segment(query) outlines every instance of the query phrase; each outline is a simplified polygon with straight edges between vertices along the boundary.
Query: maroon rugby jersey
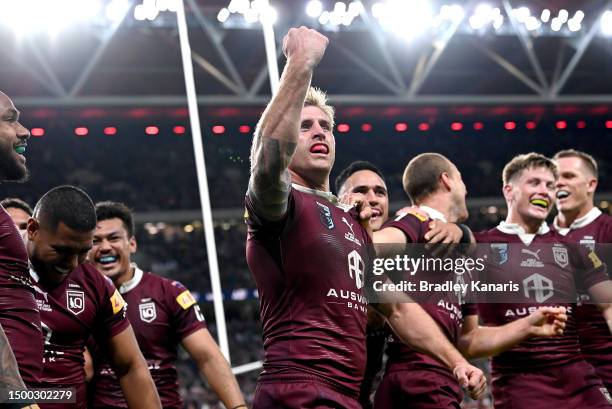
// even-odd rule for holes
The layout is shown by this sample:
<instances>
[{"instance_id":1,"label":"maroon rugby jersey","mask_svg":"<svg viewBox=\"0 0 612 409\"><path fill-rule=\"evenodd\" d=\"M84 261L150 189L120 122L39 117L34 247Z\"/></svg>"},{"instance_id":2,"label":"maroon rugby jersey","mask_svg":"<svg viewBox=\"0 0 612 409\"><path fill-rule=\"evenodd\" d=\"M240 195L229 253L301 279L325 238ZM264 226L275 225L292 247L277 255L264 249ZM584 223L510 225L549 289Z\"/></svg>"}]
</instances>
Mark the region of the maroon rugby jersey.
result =
<instances>
[{"instance_id":1,"label":"maroon rugby jersey","mask_svg":"<svg viewBox=\"0 0 612 409\"><path fill-rule=\"evenodd\" d=\"M572 256L563 244L559 244L561 237L543 225L529 244L529 238L525 237L526 245L516 231L516 225L509 225L503 222L500 226L474 235L479 243L491 243L487 251L482 244L478 247L484 252L488 251L490 256L486 268L486 282L501 283L512 281L519 284L519 291L512 296L517 302L484 303L477 306L484 324L500 326L526 316L541 306L565 306L568 311L568 319L563 336L541 338L531 338L492 358L493 371L527 372L531 369L543 368L577 361L581 359L576 328L575 303L568 301L576 298L576 286L588 288L608 279L605 269L581 267L572 262Z\"/></svg>"},{"instance_id":2,"label":"maroon rugby jersey","mask_svg":"<svg viewBox=\"0 0 612 409\"><path fill-rule=\"evenodd\" d=\"M580 344L584 356L595 367L605 364L610 364L612 360L612 338L609 328L598 307L590 301L590 296L581 290L580 298L583 302L577 306L576 314L577 326ZM563 236L567 242L581 244L593 250L596 244L607 243L612 243L612 217L604 214L597 208L593 208L589 213L580 219L575 220L569 228L559 228L555 221L553 225L556 231ZM609 255L612 249L612 244L597 253L607 262L608 268L612 267ZM604 379L605 384L611 385L612 379Z\"/></svg>"},{"instance_id":3,"label":"maroon rugby jersey","mask_svg":"<svg viewBox=\"0 0 612 409\"><path fill-rule=\"evenodd\" d=\"M43 347L43 338L40 323L40 315L35 302L33 285L28 270L28 255L22 238L13 221L0 205L0 324L6 334L18 364L20 374L26 385L32 387L38 384L42 369Z\"/></svg>"},{"instance_id":4,"label":"maroon rugby jersey","mask_svg":"<svg viewBox=\"0 0 612 409\"><path fill-rule=\"evenodd\" d=\"M371 240L359 222L354 208L338 204L333 195L293 185L290 193L286 216L279 222L268 222L257 216L247 195L245 202L247 211L245 215L248 228L246 251L248 263L259 290L265 359L260 382L311 381L327 385L346 395L357 398L365 369L365 336L367 301L363 294L365 266L369 265L368 250Z\"/></svg>"},{"instance_id":5,"label":"maroon rugby jersey","mask_svg":"<svg viewBox=\"0 0 612 409\"><path fill-rule=\"evenodd\" d=\"M39 284L40 291L36 292L36 301L40 310L41 319L44 336L44 351L43 372L41 378L41 387L58 388L74 387L77 391L77 404L40 404L41 408L87 408L84 375L84 347L89 337L93 335L97 342L104 344L109 339L122 332L130 325L126 317L125 303L113 284L90 264L82 264L70 273L62 283L54 287L44 288ZM32 271L33 278L38 279L36 273Z\"/></svg>"},{"instance_id":6,"label":"maroon rugby jersey","mask_svg":"<svg viewBox=\"0 0 612 409\"><path fill-rule=\"evenodd\" d=\"M456 294L442 294L431 292L424 294L420 294L419 304L435 321L449 340L456 345L460 335L463 318L464 309L468 307L467 315L475 314L475 306L471 304L467 306L461 304ZM431 369L435 372L444 374L446 378L450 377L452 382L456 383L455 377L447 366L427 354L417 352L391 335L387 350L388 358L386 371L403 370L408 370L416 368L426 368ZM384 227L393 227L402 231L405 235L408 243L428 243L424 236L429 230L429 224L432 219L444 220L442 214L428 207L422 206L421 209L427 213L431 219L424 217L420 214L411 212L399 216L394 220L387 222ZM412 281L425 280L431 283L443 283L449 280L454 282L459 278L464 282L470 282L463 277L457 276L453 273L433 271L419 271Z\"/></svg>"},{"instance_id":7,"label":"maroon rugby jersey","mask_svg":"<svg viewBox=\"0 0 612 409\"><path fill-rule=\"evenodd\" d=\"M140 348L147 363L164 408L182 408L182 404L178 391L178 377L175 365L178 345L183 339L197 330L205 328L203 316L198 305L192 295L181 283L164 278L142 270L133 265L135 269L134 277L120 286L119 290L128 305L127 314L136 336ZM93 408L128 408L119 383L101 347L94 354L95 373L94 377Z\"/></svg>"}]
</instances>

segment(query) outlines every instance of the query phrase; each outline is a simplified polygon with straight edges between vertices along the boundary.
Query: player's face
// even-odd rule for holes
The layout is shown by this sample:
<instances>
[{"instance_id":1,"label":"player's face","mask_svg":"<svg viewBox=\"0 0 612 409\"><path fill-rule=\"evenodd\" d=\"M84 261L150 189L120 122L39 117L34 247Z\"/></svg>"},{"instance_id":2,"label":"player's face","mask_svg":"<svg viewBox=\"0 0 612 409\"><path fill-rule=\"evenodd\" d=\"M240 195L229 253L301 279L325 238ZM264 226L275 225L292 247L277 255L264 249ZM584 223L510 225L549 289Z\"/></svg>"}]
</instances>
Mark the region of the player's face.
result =
<instances>
[{"instance_id":1,"label":"player's face","mask_svg":"<svg viewBox=\"0 0 612 409\"><path fill-rule=\"evenodd\" d=\"M28 174L26 166L25 151L28 139L30 135L29 131L18 122L19 114L9 97L0 92L0 180L9 181L23 181L27 179Z\"/></svg>"},{"instance_id":2,"label":"player's face","mask_svg":"<svg viewBox=\"0 0 612 409\"><path fill-rule=\"evenodd\" d=\"M98 270L113 280L123 277L131 272L131 256L136 250L136 241L134 237L130 238L122 220L117 218L102 220L97 222L93 240L93 246L88 257L94 263Z\"/></svg>"},{"instance_id":3,"label":"player's face","mask_svg":"<svg viewBox=\"0 0 612 409\"><path fill-rule=\"evenodd\" d=\"M330 118L320 108L313 106L307 106L302 109L300 123L300 133L296 150L289 167L296 174L307 181L316 182L323 178L327 180L335 159L335 140L332 131Z\"/></svg>"},{"instance_id":4,"label":"player's face","mask_svg":"<svg viewBox=\"0 0 612 409\"><path fill-rule=\"evenodd\" d=\"M373 214L370 220L370 225L374 231L379 230L384 223L388 218L388 212L389 202L386 184L378 174L370 170L361 170L354 173L347 179L343 185L340 193L341 195L350 193L355 197L368 202L372 209Z\"/></svg>"},{"instance_id":5,"label":"player's face","mask_svg":"<svg viewBox=\"0 0 612 409\"><path fill-rule=\"evenodd\" d=\"M453 210L457 218L457 222L465 221L468 217L469 214L467 208L466 201L467 189L463 180L461 174L454 164L452 167L452 173L451 178L453 182L452 194Z\"/></svg>"},{"instance_id":6,"label":"player's face","mask_svg":"<svg viewBox=\"0 0 612 409\"><path fill-rule=\"evenodd\" d=\"M591 204L593 194L597 185L597 180L588 170L582 159L575 157L564 157L556 160L559 170L559 176L556 187L556 205L558 210L562 212L579 210Z\"/></svg>"},{"instance_id":7,"label":"player's face","mask_svg":"<svg viewBox=\"0 0 612 409\"><path fill-rule=\"evenodd\" d=\"M13 207L9 207L5 209L17 227L24 241L27 237L27 223L30 217L30 215L25 211L19 208Z\"/></svg>"},{"instance_id":8,"label":"player's face","mask_svg":"<svg viewBox=\"0 0 612 409\"><path fill-rule=\"evenodd\" d=\"M548 215L553 201L555 186L555 179L553 173L546 167L524 169L519 176L514 179L509 185L508 193L506 197L514 211L525 220L530 219L534 219L544 221Z\"/></svg>"},{"instance_id":9,"label":"player's face","mask_svg":"<svg viewBox=\"0 0 612 409\"><path fill-rule=\"evenodd\" d=\"M27 231L28 235L27 247L30 260L35 270L43 281L53 284L59 284L79 265L85 261L88 251L92 248L93 230L84 232L72 229L60 222L54 232L42 226L33 218L28 221Z\"/></svg>"}]
</instances>

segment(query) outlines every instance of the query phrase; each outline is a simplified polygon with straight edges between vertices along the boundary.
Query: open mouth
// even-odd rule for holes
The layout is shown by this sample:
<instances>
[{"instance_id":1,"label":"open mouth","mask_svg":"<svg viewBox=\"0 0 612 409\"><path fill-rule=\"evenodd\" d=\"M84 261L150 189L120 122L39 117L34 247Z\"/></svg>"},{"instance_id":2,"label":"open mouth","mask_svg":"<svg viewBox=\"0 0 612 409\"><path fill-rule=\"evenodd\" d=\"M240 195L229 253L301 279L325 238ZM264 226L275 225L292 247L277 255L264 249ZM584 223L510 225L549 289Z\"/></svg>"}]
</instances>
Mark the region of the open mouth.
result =
<instances>
[{"instance_id":1,"label":"open mouth","mask_svg":"<svg viewBox=\"0 0 612 409\"><path fill-rule=\"evenodd\" d=\"M569 197L570 193L568 191L564 190L560 190L556 193L556 197L559 199L563 199Z\"/></svg>"},{"instance_id":2,"label":"open mouth","mask_svg":"<svg viewBox=\"0 0 612 409\"><path fill-rule=\"evenodd\" d=\"M310 151L311 153L322 154L327 154L329 153L329 149L327 145L320 143L319 143L311 146Z\"/></svg>"},{"instance_id":3,"label":"open mouth","mask_svg":"<svg viewBox=\"0 0 612 409\"><path fill-rule=\"evenodd\" d=\"M372 214L371 218L377 218L381 216L382 216L382 211L380 209L374 208L372 210Z\"/></svg>"},{"instance_id":4,"label":"open mouth","mask_svg":"<svg viewBox=\"0 0 612 409\"><path fill-rule=\"evenodd\" d=\"M117 261L119 257L111 255L106 255L108 256L103 256L97 259L97 262L102 265L106 265L111 264Z\"/></svg>"},{"instance_id":5,"label":"open mouth","mask_svg":"<svg viewBox=\"0 0 612 409\"><path fill-rule=\"evenodd\" d=\"M547 200L543 199L534 199L529 202L533 205L541 208L546 209L549 207L549 203Z\"/></svg>"}]
</instances>

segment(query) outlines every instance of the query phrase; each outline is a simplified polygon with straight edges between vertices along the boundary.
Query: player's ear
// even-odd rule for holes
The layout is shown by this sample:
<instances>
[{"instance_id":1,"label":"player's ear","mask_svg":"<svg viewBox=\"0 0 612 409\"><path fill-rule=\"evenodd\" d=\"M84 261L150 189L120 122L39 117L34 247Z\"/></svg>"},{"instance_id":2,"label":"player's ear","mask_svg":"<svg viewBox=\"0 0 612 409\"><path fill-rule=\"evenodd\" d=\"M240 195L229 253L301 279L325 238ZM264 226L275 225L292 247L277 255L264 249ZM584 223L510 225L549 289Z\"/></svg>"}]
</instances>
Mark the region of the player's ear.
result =
<instances>
[{"instance_id":1,"label":"player's ear","mask_svg":"<svg viewBox=\"0 0 612 409\"><path fill-rule=\"evenodd\" d=\"M26 229L27 235L28 240L34 240L36 236L39 230L40 230L40 226L38 220L32 217L31 216L28 220Z\"/></svg>"},{"instance_id":2,"label":"player's ear","mask_svg":"<svg viewBox=\"0 0 612 409\"><path fill-rule=\"evenodd\" d=\"M131 236L129 240L129 249L131 254L135 253L137 250L137 242L135 236Z\"/></svg>"},{"instance_id":3,"label":"player's ear","mask_svg":"<svg viewBox=\"0 0 612 409\"><path fill-rule=\"evenodd\" d=\"M592 178L588 180L587 185L587 192L590 193L594 193L596 190L598 184L598 180L596 178Z\"/></svg>"},{"instance_id":4,"label":"player's ear","mask_svg":"<svg viewBox=\"0 0 612 409\"><path fill-rule=\"evenodd\" d=\"M440 183L443 188L447 191L450 191L451 189L452 183L450 175L446 172L442 172L440 176Z\"/></svg>"},{"instance_id":5,"label":"player's ear","mask_svg":"<svg viewBox=\"0 0 612 409\"><path fill-rule=\"evenodd\" d=\"M512 195L512 186L509 182L508 184L505 184L502 189L502 192L506 201L508 201L511 199Z\"/></svg>"}]
</instances>

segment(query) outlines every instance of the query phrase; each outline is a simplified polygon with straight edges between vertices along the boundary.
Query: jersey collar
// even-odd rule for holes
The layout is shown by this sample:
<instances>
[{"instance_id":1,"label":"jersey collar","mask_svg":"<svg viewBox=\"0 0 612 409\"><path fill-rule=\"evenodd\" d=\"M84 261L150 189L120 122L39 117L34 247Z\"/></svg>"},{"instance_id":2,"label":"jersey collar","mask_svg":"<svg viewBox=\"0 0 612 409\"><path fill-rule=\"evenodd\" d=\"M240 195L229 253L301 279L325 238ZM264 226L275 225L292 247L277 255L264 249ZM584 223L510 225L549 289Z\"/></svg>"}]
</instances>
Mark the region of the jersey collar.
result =
<instances>
[{"instance_id":1,"label":"jersey collar","mask_svg":"<svg viewBox=\"0 0 612 409\"><path fill-rule=\"evenodd\" d=\"M431 219L436 220L440 220L446 223L447 223L447 221L445 217L442 212L441 212L436 209L435 209L428 206L422 205L418 207L425 212L428 216Z\"/></svg>"},{"instance_id":2,"label":"jersey collar","mask_svg":"<svg viewBox=\"0 0 612 409\"><path fill-rule=\"evenodd\" d=\"M134 268L134 276L129 280L120 285L118 289L121 294L124 294L133 289L139 284L143 277L143 272L135 263L131 263L131 267Z\"/></svg>"},{"instance_id":3,"label":"jersey collar","mask_svg":"<svg viewBox=\"0 0 612 409\"><path fill-rule=\"evenodd\" d=\"M571 230L575 230L586 226L592 222L602 214L601 210L597 207L593 207L587 214L580 218L574 220L569 227L559 227L558 222L558 216L553 220L553 225L556 231L560 234L564 236L568 234Z\"/></svg>"},{"instance_id":4,"label":"jersey collar","mask_svg":"<svg viewBox=\"0 0 612 409\"><path fill-rule=\"evenodd\" d=\"M526 233L522 226L514 223L509 223L502 221L496 228L503 233L507 234L518 235L522 242L528 245L532 242L536 235L543 235L549 232L550 230L546 222L542 222L542 223L535 234Z\"/></svg>"},{"instance_id":5,"label":"jersey collar","mask_svg":"<svg viewBox=\"0 0 612 409\"><path fill-rule=\"evenodd\" d=\"M340 202L339 198L330 192L326 192L306 187L298 184L292 183L292 187L297 190L303 193L312 194L322 198L330 202L336 206L340 208L346 212L355 207L348 204Z\"/></svg>"}]
</instances>

